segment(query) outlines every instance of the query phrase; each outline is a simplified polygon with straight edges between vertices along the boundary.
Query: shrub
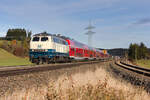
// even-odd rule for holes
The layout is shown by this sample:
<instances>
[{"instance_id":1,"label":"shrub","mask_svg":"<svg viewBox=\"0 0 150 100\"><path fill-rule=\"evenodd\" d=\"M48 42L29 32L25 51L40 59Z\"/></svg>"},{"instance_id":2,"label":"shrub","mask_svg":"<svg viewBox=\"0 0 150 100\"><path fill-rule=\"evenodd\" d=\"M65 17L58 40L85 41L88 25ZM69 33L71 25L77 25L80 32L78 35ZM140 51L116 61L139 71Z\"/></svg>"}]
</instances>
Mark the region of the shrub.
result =
<instances>
[{"instance_id":1,"label":"shrub","mask_svg":"<svg viewBox=\"0 0 150 100\"><path fill-rule=\"evenodd\" d=\"M29 44L26 38L23 42L22 40L22 45L24 49L24 56L28 56L29 48Z\"/></svg>"},{"instance_id":2,"label":"shrub","mask_svg":"<svg viewBox=\"0 0 150 100\"><path fill-rule=\"evenodd\" d=\"M22 41L22 44L20 45L17 40L13 40L11 41L3 40L5 41L1 42L0 47L1 48L15 55L16 56L23 57L28 56L29 48L28 42L26 40Z\"/></svg>"},{"instance_id":3,"label":"shrub","mask_svg":"<svg viewBox=\"0 0 150 100\"><path fill-rule=\"evenodd\" d=\"M16 47L13 52L13 54L17 56L24 57L24 48L22 47Z\"/></svg>"},{"instance_id":4,"label":"shrub","mask_svg":"<svg viewBox=\"0 0 150 100\"><path fill-rule=\"evenodd\" d=\"M1 45L1 48L5 49L6 51L10 51L9 47L10 49L10 47L8 43L9 42L4 40Z\"/></svg>"},{"instance_id":5,"label":"shrub","mask_svg":"<svg viewBox=\"0 0 150 100\"><path fill-rule=\"evenodd\" d=\"M16 46L17 45L17 41L16 40L12 40L11 43L12 46Z\"/></svg>"}]
</instances>

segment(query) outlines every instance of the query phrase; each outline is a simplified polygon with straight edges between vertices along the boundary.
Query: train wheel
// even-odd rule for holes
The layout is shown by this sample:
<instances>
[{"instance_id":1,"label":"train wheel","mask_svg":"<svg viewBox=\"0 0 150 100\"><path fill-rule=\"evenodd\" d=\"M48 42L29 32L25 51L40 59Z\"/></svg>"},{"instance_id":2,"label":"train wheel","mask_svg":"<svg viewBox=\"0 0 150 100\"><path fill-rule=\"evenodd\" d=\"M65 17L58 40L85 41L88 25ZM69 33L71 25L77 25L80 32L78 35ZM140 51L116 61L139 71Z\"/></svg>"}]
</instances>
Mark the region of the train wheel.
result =
<instances>
[{"instance_id":1,"label":"train wheel","mask_svg":"<svg viewBox=\"0 0 150 100\"><path fill-rule=\"evenodd\" d=\"M39 59L36 59L35 63L38 65L40 64Z\"/></svg>"},{"instance_id":2,"label":"train wheel","mask_svg":"<svg viewBox=\"0 0 150 100\"><path fill-rule=\"evenodd\" d=\"M72 63L71 62L72 60L68 57L67 58L66 62Z\"/></svg>"},{"instance_id":3,"label":"train wheel","mask_svg":"<svg viewBox=\"0 0 150 100\"><path fill-rule=\"evenodd\" d=\"M68 62L68 58L66 57L64 57L64 61L65 63Z\"/></svg>"},{"instance_id":4,"label":"train wheel","mask_svg":"<svg viewBox=\"0 0 150 100\"><path fill-rule=\"evenodd\" d=\"M50 64L50 59L47 58L46 61L47 64Z\"/></svg>"},{"instance_id":5,"label":"train wheel","mask_svg":"<svg viewBox=\"0 0 150 100\"><path fill-rule=\"evenodd\" d=\"M42 64L43 64L43 60L40 58L38 59L37 59L36 63L37 65Z\"/></svg>"},{"instance_id":6,"label":"train wheel","mask_svg":"<svg viewBox=\"0 0 150 100\"><path fill-rule=\"evenodd\" d=\"M33 63L35 63L35 59L32 58L30 61Z\"/></svg>"},{"instance_id":7,"label":"train wheel","mask_svg":"<svg viewBox=\"0 0 150 100\"><path fill-rule=\"evenodd\" d=\"M58 58L54 57L52 59L52 63L56 63L57 59Z\"/></svg>"}]
</instances>

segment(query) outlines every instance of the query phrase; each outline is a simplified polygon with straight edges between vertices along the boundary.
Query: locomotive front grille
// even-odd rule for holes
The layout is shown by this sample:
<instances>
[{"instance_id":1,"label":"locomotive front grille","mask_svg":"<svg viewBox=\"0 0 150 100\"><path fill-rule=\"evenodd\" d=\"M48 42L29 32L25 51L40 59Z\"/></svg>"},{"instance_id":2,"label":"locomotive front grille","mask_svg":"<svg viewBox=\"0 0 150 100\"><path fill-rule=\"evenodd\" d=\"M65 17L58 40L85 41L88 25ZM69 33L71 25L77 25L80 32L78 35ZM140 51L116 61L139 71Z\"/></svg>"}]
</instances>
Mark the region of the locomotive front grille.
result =
<instances>
[{"instance_id":1,"label":"locomotive front grille","mask_svg":"<svg viewBox=\"0 0 150 100\"><path fill-rule=\"evenodd\" d=\"M37 52L44 52L48 50L44 49L32 49L32 51Z\"/></svg>"}]
</instances>

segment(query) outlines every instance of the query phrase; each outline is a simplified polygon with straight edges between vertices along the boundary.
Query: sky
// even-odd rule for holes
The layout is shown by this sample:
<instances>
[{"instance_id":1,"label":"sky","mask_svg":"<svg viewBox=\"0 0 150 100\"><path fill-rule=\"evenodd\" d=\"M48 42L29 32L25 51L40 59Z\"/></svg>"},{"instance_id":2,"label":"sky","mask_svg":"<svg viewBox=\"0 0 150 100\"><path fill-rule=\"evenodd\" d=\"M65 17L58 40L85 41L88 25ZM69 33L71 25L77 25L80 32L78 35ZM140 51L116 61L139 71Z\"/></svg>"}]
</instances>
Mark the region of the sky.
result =
<instances>
[{"instance_id":1,"label":"sky","mask_svg":"<svg viewBox=\"0 0 150 100\"><path fill-rule=\"evenodd\" d=\"M150 47L150 0L0 0L0 37L5 36L8 29L17 28L24 28L27 30L31 30L33 34L34 34L46 31L46 32L54 34L61 34L65 36L68 36L74 39L83 43L87 44L88 38L89 37L84 34L88 31L84 29L89 25L90 19L92 24L95 27L94 32L97 32L92 36L92 41L93 47L100 48L107 48L105 49L114 48L128 48L130 43L138 43L143 42L148 47Z\"/></svg>"}]
</instances>

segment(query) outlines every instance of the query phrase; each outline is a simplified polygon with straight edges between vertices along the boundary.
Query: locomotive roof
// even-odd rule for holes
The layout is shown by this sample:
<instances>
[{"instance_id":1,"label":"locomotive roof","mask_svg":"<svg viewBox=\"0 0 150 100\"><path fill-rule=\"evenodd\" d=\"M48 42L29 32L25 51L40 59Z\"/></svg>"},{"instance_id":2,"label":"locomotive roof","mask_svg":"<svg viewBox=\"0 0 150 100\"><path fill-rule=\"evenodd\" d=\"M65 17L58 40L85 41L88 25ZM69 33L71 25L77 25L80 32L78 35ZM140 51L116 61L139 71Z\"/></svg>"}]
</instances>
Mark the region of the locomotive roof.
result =
<instances>
[{"instance_id":1,"label":"locomotive roof","mask_svg":"<svg viewBox=\"0 0 150 100\"><path fill-rule=\"evenodd\" d=\"M32 36L51 36L53 35L45 32L43 33L39 33Z\"/></svg>"},{"instance_id":2,"label":"locomotive roof","mask_svg":"<svg viewBox=\"0 0 150 100\"><path fill-rule=\"evenodd\" d=\"M66 40L67 39L71 39L69 37L63 36L59 34L55 35L57 34L52 34L44 32L45 33L39 33L32 36L52 36L61 38Z\"/></svg>"}]
</instances>

